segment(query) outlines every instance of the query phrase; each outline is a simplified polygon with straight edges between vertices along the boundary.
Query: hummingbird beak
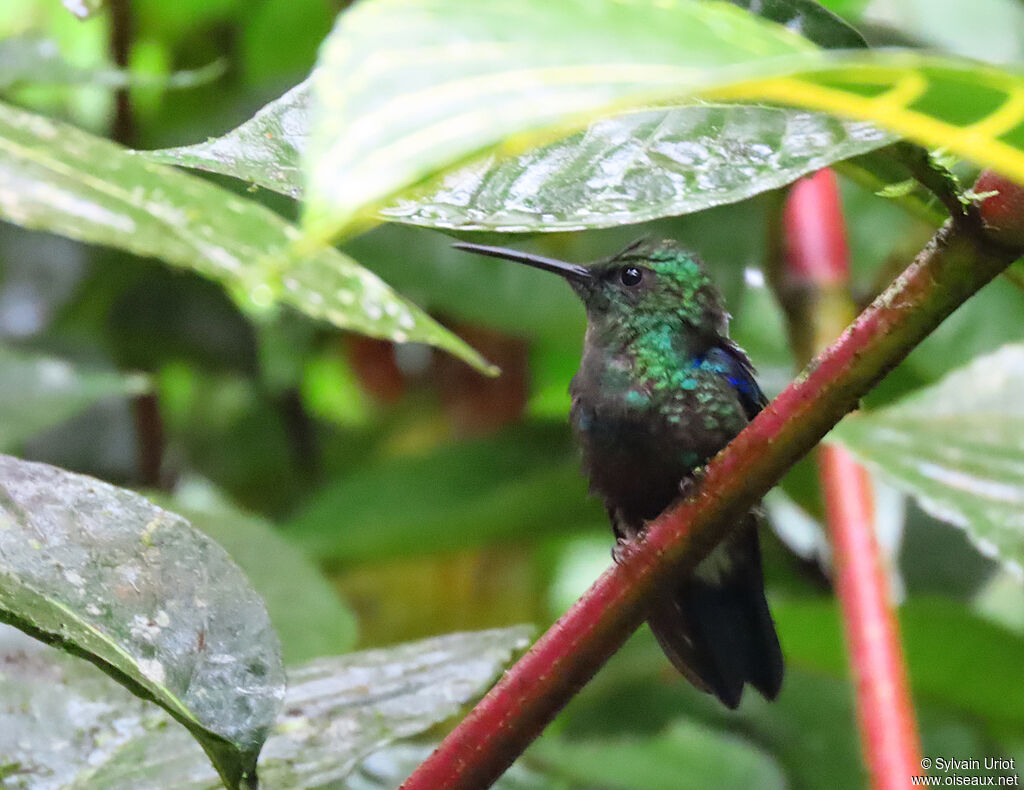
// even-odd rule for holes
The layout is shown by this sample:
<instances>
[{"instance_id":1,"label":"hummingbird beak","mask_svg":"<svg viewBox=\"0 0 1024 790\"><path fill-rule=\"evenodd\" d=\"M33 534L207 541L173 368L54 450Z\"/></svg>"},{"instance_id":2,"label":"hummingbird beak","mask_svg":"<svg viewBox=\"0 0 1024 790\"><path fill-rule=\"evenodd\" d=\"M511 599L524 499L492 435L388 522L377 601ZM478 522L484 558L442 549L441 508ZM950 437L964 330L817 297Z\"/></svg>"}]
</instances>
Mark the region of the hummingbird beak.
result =
<instances>
[{"instance_id":1,"label":"hummingbird beak","mask_svg":"<svg viewBox=\"0 0 1024 790\"><path fill-rule=\"evenodd\" d=\"M451 245L457 249L482 255L514 261L557 274L575 284L582 284L592 279L592 273L584 266L523 252L512 249L459 242Z\"/></svg>"}]
</instances>

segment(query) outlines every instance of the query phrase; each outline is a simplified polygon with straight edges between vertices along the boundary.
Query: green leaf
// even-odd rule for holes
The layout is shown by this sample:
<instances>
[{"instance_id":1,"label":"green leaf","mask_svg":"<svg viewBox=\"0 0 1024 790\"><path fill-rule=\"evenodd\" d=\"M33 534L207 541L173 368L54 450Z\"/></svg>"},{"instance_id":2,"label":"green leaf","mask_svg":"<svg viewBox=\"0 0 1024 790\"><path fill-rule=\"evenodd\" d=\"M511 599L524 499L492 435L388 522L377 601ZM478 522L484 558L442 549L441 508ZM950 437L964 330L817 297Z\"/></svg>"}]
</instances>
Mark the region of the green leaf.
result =
<instances>
[{"instance_id":1,"label":"green leaf","mask_svg":"<svg viewBox=\"0 0 1024 790\"><path fill-rule=\"evenodd\" d=\"M913 599L899 608L899 621L913 692L922 698L964 711L990 722L998 722L1019 728L1024 725L1024 693L1020 691L1019 668L1024 660L1024 638L972 614L962 605L948 599L930 600ZM789 601L773 602L772 609L788 661L806 670L845 676L848 672L848 659L844 650L840 624L834 601Z\"/></svg>"},{"instance_id":2,"label":"green leaf","mask_svg":"<svg viewBox=\"0 0 1024 790\"><path fill-rule=\"evenodd\" d=\"M307 200L304 225L319 236L352 223L400 191L511 136L501 152L521 151L579 128L594 117L656 96L683 95L704 67L734 65L752 57L811 52L815 49L801 38L725 4L629 2L491 2L470 12L458 0L379 0L342 13L323 49L312 78L315 106L309 151L305 161Z\"/></svg>"},{"instance_id":3,"label":"green leaf","mask_svg":"<svg viewBox=\"0 0 1024 790\"><path fill-rule=\"evenodd\" d=\"M157 86L167 88L188 88L204 84L222 75L224 71L224 63L219 61L197 70L181 71L164 76L137 74L121 69L111 68L88 68L75 65L64 58L54 40L26 35L0 38L0 90L23 84L87 84L113 88L136 86Z\"/></svg>"},{"instance_id":4,"label":"green leaf","mask_svg":"<svg viewBox=\"0 0 1024 790\"><path fill-rule=\"evenodd\" d=\"M291 664L321 656L345 653L356 644L357 626L355 616L314 563L276 528L265 520L236 508L208 483L194 478L179 485L173 499L168 498L166 505L185 516L196 527L221 545L246 574L266 604L270 619L280 639L285 663Z\"/></svg>"},{"instance_id":5,"label":"green leaf","mask_svg":"<svg viewBox=\"0 0 1024 790\"><path fill-rule=\"evenodd\" d=\"M41 430L57 425L105 398L142 393L147 387L147 380L141 376L124 375L113 371L78 369L62 359L16 350L0 343L0 449L11 449Z\"/></svg>"},{"instance_id":6,"label":"green leaf","mask_svg":"<svg viewBox=\"0 0 1024 790\"><path fill-rule=\"evenodd\" d=\"M940 147L1024 181L1024 76L975 63L908 52L825 52L782 28L722 3L657 2L650 0L490 3L469 13L458 0L378 0L344 12L324 47L313 80L316 107L305 167L308 191L303 224L315 239L363 229L377 210L398 195L488 151L510 155L563 136L602 116L658 104L679 104L695 97L784 103L875 122L930 147Z\"/></svg>"},{"instance_id":7,"label":"green leaf","mask_svg":"<svg viewBox=\"0 0 1024 790\"><path fill-rule=\"evenodd\" d=\"M823 48L842 49L863 48L869 46L860 33L837 15L814 0L729 0L733 4L774 22L781 24L790 30L803 36Z\"/></svg>"},{"instance_id":8,"label":"green leaf","mask_svg":"<svg viewBox=\"0 0 1024 790\"><path fill-rule=\"evenodd\" d=\"M575 529L604 521L598 506L588 500L576 456L563 433L530 431L520 428L497 438L462 443L413 457L388 459L367 465L322 489L283 529L316 558L336 562L355 562L407 554L452 551L494 540L527 539L559 530ZM401 492L401 496L390 496L386 492Z\"/></svg>"},{"instance_id":9,"label":"green leaf","mask_svg":"<svg viewBox=\"0 0 1024 790\"><path fill-rule=\"evenodd\" d=\"M698 211L711 206L731 203L786 184L807 173L886 144L891 138L867 123L841 121L813 113L776 108L727 105L704 105L639 113L593 122L586 130L509 159L490 154L446 176L441 186L381 208L381 218L435 228L501 231L568 230L611 226ZM197 145L140 153L150 160L231 175L297 198L303 193L299 163L308 141L309 84L307 80L259 111L254 117L224 136Z\"/></svg>"},{"instance_id":10,"label":"green leaf","mask_svg":"<svg viewBox=\"0 0 1024 790\"><path fill-rule=\"evenodd\" d=\"M309 133L310 83L307 79L261 109L250 119L223 136L190 146L136 152L150 161L220 173L253 183L298 199L302 193L301 157L306 147Z\"/></svg>"},{"instance_id":11,"label":"green leaf","mask_svg":"<svg viewBox=\"0 0 1024 790\"><path fill-rule=\"evenodd\" d=\"M680 721L659 736L643 738L599 738L572 740L550 737L541 738L526 754L526 763L549 774L583 787L600 787L604 790L702 790L713 787L743 789L756 787L760 790L781 790L787 786L786 780L771 757L740 737L729 735L692 721Z\"/></svg>"},{"instance_id":12,"label":"green leaf","mask_svg":"<svg viewBox=\"0 0 1024 790\"><path fill-rule=\"evenodd\" d=\"M175 514L157 508L138 495L55 467L0 456L0 619L94 663L135 694L160 704L199 741L230 788L253 783L256 759L285 694L279 644L262 602L224 551Z\"/></svg>"},{"instance_id":13,"label":"green leaf","mask_svg":"<svg viewBox=\"0 0 1024 790\"><path fill-rule=\"evenodd\" d=\"M887 144L892 138L868 123L840 121L823 115L781 108L707 104L641 112L593 122L583 131L511 158L491 154L445 176L439 186L401 198L379 212L386 219L439 228L509 232L578 230L636 223L736 202L787 184L808 173Z\"/></svg>"},{"instance_id":14,"label":"green leaf","mask_svg":"<svg viewBox=\"0 0 1024 790\"><path fill-rule=\"evenodd\" d=\"M948 217L948 212L935 196L914 179L909 177L909 172L903 165L898 156L892 155L891 151L884 148L836 163L836 170L872 192L888 198L897 203L910 214L936 227L940 226Z\"/></svg>"},{"instance_id":15,"label":"green leaf","mask_svg":"<svg viewBox=\"0 0 1024 790\"><path fill-rule=\"evenodd\" d=\"M345 780L359 763L388 745L416 735L459 712L462 706L481 695L496 678L515 652L527 646L529 629L521 627L443 636L385 649L314 661L290 670L285 706L260 759L260 787L269 790L293 790L331 785ZM0 629L0 698L0 756L15 768L3 786L19 790L209 790L218 780L195 743L151 706L134 700L105 678L55 654L28 650L15 643L5 650Z\"/></svg>"},{"instance_id":16,"label":"green leaf","mask_svg":"<svg viewBox=\"0 0 1024 790\"><path fill-rule=\"evenodd\" d=\"M821 0L821 4L833 12L847 18L859 19L865 8L870 2L870 0Z\"/></svg>"},{"instance_id":17,"label":"green leaf","mask_svg":"<svg viewBox=\"0 0 1024 790\"><path fill-rule=\"evenodd\" d=\"M977 359L938 382L884 409L848 417L829 436L847 447L865 463L887 476L894 484L912 494L929 514L963 528L984 554L995 557L1019 570L1024 563L1024 402L1019 395L1024 389L1024 344L1014 344Z\"/></svg>"},{"instance_id":18,"label":"green leaf","mask_svg":"<svg viewBox=\"0 0 1024 790\"><path fill-rule=\"evenodd\" d=\"M112 246L143 256L153 256L219 281L253 310L262 311L277 301L345 329L401 342L412 341L434 344L485 370L488 366L476 352L347 256L325 246L283 268L280 262L290 256L299 232L272 211L207 182L134 156L115 144L60 123L0 103L0 176L5 186L0 192L0 217L25 227L50 231L84 241Z\"/></svg>"},{"instance_id":19,"label":"green leaf","mask_svg":"<svg viewBox=\"0 0 1024 790\"><path fill-rule=\"evenodd\" d=\"M918 186L918 182L912 179L887 184L878 190L875 194L879 196L891 199L905 197L911 194Z\"/></svg>"}]
</instances>

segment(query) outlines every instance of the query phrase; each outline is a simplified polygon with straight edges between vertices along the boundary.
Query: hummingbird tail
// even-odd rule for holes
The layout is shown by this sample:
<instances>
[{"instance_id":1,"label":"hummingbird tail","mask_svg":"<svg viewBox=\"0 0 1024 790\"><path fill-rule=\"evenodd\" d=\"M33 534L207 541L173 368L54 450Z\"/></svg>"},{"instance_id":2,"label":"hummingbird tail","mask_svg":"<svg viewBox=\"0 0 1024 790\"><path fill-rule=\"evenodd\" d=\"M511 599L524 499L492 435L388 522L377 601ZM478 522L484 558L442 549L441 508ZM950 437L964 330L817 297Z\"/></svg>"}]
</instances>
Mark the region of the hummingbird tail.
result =
<instances>
[{"instance_id":1,"label":"hummingbird tail","mask_svg":"<svg viewBox=\"0 0 1024 790\"><path fill-rule=\"evenodd\" d=\"M647 621L663 650L677 669L698 688L714 694L729 708L738 707L745 683L750 683L770 701L778 695L783 677L783 657L764 593L756 515L752 515L739 534L717 549L698 568L677 594L655 609Z\"/></svg>"}]
</instances>

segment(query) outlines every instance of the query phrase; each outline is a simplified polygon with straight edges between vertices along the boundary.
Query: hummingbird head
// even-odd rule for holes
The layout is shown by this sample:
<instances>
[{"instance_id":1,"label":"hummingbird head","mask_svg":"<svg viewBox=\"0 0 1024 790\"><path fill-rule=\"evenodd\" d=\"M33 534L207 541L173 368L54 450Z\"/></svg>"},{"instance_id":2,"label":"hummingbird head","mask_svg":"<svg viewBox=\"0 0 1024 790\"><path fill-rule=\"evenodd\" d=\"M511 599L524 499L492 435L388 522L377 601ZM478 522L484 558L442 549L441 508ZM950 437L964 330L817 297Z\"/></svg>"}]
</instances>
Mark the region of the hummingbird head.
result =
<instances>
[{"instance_id":1,"label":"hummingbird head","mask_svg":"<svg viewBox=\"0 0 1024 790\"><path fill-rule=\"evenodd\" d=\"M652 241L640 239L614 255L587 265L575 264L509 249L462 243L452 245L459 249L518 262L558 274L567 280L585 305L590 326L624 343L649 330L725 335L727 331L728 317L719 294L698 257L672 240Z\"/></svg>"}]
</instances>

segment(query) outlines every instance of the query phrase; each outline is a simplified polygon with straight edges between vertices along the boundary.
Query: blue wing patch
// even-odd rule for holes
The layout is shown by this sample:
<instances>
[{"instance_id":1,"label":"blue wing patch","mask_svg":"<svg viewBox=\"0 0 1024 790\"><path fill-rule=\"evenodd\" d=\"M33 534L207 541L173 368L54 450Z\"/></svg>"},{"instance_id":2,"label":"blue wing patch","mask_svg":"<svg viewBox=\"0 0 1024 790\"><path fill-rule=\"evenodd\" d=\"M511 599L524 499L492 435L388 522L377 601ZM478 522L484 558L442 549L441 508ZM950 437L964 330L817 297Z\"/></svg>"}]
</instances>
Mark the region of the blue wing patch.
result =
<instances>
[{"instance_id":1,"label":"blue wing patch","mask_svg":"<svg viewBox=\"0 0 1024 790\"><path fill-rule=\"evenodd\" d=\"M746 355L741 349L729 340L725 340L721 345L713 347L695 363L703 368L712 370L724 376L737 393L749 419L753 419L756 415L769 402L756 381L753 367Z\"/></svg>"}]
</instances>

